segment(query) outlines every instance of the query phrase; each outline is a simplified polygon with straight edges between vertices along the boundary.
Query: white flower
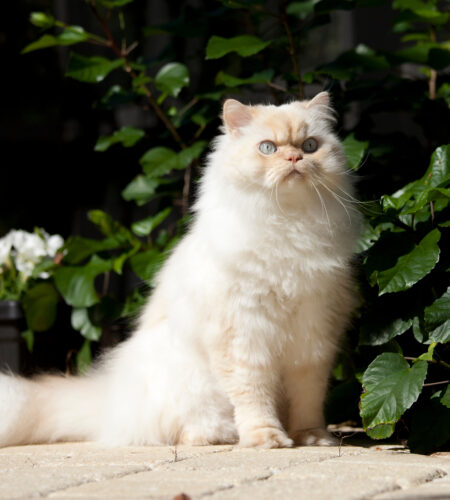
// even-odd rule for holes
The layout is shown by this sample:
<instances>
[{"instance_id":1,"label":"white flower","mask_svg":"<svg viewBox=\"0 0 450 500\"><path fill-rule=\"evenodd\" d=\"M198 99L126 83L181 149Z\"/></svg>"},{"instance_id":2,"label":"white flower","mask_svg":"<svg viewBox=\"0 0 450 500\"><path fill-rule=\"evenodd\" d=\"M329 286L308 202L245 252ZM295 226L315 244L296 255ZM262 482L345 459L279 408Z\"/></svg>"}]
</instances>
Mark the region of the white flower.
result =
<instances>
[{"instance_id":1,"label":"white flower","mask_svg":"<svg viewBox=\"0 0 450 500\"><path fill-rule=\"evenodd\" d=\"M53 235L48 237L46 242L47 250L47 254L51 257L53 258L56 254L59 249L63 246L64 242L63 238L59 235Z\"/></svg>"},{"instance_id":2,"label":"white flower","mask_svg":"<svg viewBox=\"0 0 450 500\"><path fill-rule=\"evenodd\" d=\"M12 243L11 233L8 233L7 235L0 239L0 266L6 262L9 256L11 251Z\"/></svg>"}]
</instances>

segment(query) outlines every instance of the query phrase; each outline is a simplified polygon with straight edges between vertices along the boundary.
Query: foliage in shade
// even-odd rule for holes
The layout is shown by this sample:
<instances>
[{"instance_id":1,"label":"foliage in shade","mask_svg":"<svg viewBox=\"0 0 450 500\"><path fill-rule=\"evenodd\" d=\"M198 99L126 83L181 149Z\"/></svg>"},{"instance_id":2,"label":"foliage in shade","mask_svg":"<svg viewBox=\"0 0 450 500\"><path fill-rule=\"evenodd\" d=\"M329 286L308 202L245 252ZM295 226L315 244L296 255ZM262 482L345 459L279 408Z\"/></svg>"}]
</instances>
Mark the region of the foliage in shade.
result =
<instances>
[{"instance_id":1,"label":"foliage in shade","mask_svg":"<svg viewBox=\"0 0 450 500\"><path fill-rule=\"evenodd\" d=\"M206 59L218 59L232 52L235 52L243 57L251 56L260 52L270 44L270 40L266 42L255 36L247 35L243 35L241 36L233 37L228 39L218 36L212 36L209 40L206 49Z\"/></svg>"},{"instance_id":2,"label":"foliage in shade","mask_svg":"<svg viewBox=\"0 0 450 500\"><path fill-rule=\"evenodd\" d=\"M90 57L82 56L76 53L71 53L67 69L65 75L82 82L89 83L97 83L103 81L108 74L114 70L123 66L124 66L124 59L109 60L105 58L96 56Z\"/></svg>"}]
</instances>

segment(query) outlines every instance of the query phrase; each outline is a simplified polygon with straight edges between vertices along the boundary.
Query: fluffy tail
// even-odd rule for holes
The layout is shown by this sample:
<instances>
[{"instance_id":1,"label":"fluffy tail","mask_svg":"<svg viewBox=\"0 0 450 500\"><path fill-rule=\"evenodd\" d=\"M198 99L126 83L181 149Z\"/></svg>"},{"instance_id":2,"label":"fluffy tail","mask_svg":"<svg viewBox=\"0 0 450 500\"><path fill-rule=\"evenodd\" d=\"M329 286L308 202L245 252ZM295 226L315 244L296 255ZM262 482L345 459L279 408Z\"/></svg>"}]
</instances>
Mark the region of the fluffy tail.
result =
<instances>
[{"instance_id":1,"label":"fluffy tail","mask_svg":"<svg viewBox=\"0 0 450 500\"><path fill-rule=\"evenodd\" d=\"M4 446L65 440L94 440L98 434L102 418L102 399L106 392L101 379L97 377L68 377L52 375L42 376L30 379L0 373L0 447Z\"/></svg>"}]
</instances>

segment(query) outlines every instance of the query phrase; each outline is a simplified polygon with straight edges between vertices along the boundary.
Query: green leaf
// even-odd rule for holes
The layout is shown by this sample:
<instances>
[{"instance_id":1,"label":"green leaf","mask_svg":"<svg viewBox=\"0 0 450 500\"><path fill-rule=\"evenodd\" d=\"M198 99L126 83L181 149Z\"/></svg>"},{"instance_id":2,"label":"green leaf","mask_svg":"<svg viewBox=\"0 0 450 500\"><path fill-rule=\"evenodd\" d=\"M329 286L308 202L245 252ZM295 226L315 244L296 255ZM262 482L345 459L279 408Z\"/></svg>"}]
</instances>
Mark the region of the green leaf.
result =
<instances>
[{"instance_id":1,"label":"green leaf","mask_svg":"<svg viewBox=\"0 0 450 500\"><path fill-rule=\"evenodd\" d=\"M369 428L365 430L367 435L372 439L378 440L381 439L386 439L390 437L393 433L395 429L395 424L379 424L373 428Z\"/></svg>"},{"instance_id":2,"label":"green leaf","mask_svg":"<svg viewBox=\"0 0 450 500\"><path fill-rule=\"evenodd\" d=\"M44 35L36 41L26 46L21 53L24 54L36 50L60 45L65 46L71 45L86 41L90 38L89 34L85 32L83 28L78 26L70 26L57 36L46 34Z\"/></svg>"},{"instance_id":3,"label":"green leaf","mask_svg":"<svg viewBox=\"0 0 450 500\"><path fill-rule=\"evenodd\" d=\"M130 147L134 146L137 142L145 136L145 133L142 129L126 126L120 129L109 136L100 136L95 146L94 150L99 152L103 152L107 150L112 145L117 143L121 143L125 147Z\"/></svg>"},{"instance_id":4,"label":"green leaf","mask_svg":"<svg viewBox=\"0 0 450 500\"><path fill-rule=\"evenodd\" d=\"M55 284L67 303L72 306L77 308L88 307L100 301L94 286L94 280L97 275L111 270L112 263L94 255L85 266L69 267L62 267L56 270L54 274Z\"/></svg>"},{"instance_id":5,"label":"green leaf","mask_svg":"<svg viewBox=\"0 0 450 500\"><path fill-rule=\"evenodd\" d=\"M90 210L88 213L88 217L90 221L97 225L101 232L107 237L115 240L122 245L127 243L133 245L133 246L140 243L125 226L116 221L108 214L101 210Z\"/></svg>"},{"instance_id":6,"label":"green leaf","mask_svg":"<svg viewBox=\"0 0 450 500\"><path fill-rule=\"evenodd\" d=\"M34 25L43 29L48 29L55 25L55 18L50 14L49 14L42 12L32 12L30 15L30 23Z\"/></svg>"},{"instance_id":7,"label":"green leaf","mask_svg":"<svg viewBox=\"0 0 450 500\"><path fill-rule=\"evenodd\" d=\"M148 178L160 177L169 173L173 170L183 170L202 154L207 145L207 141L198 141L191 146L177 153L170 149L165 147L156 147L149 150L141 157L140 162L147 177Z\"/></svg>"},{"instance_id":8,"label":"green leaf","mask_svg":"<svg viewBox=\"0 0 450 500\"><path fill-rule=\"evenodd\" d=\"M437 299L429 306L424 309L424 319L426 324L428 328L432 328L436 326L441 324L450 319L450 287L448 287L446 291Z\"/></svg>"},{"instance_id":9,"label":"green leaf","mask_svg":"<svg viewBox=\"0 0 450 500\"><path fill-rule=\"evenodd\" d=\"M187 67L183 64L175 62L173 63L169 63L162 67L157 74L154 80L155 85L162 93L177 97L183 87L189 87L189 73Z\"/></svg>"},{"instance_id":10,"label":"green leaf","mask_svg":"<svg viewBox=\"0 0 450 500\"><path fill-rule=\"evenodd\" d=\"M131 257L130 262L131 266L133 270L139 277L145 281L149 282L153 279L155 274L161 267L164 261L164 255L156 249L152 249L147 251L141 252Z\"/></svg>"},{"instance_id":11,"label":"green leaf","mask_svg":"<svg viewBox=\"0 0 450 500\"><path fill-rule=\"evenodd\" d=\"M353 132L344 139L343 143L344 150L347 160L349 167L353 170L357 170L360 166L362 160L367 149L369 145L369 141L360 141L356 140Z\"/></svg>"},{"instance_id":12,"label":"green leaf","mask_svg":"<svg viewBox=\"0 0 450 500\"><path fill-rule=\"evenodd\" d=\"M122 192L122 196L126 201L135 200L138 205L141 205L148 201L154 194L157 188L160 183L158 179L155 179L151 177L142 175L139 175L133 179Z\"/></svg>"},{"instance_id":13,"label":"green leaf","mask_svg":"<svg viewBox=\"0 0 450 500\"><path fill-rule=\"evenodd\" d=\"M421 391L427 372L427 361L417 361L411 368L408 363L400 354L390 353L382 353L369 366L363 376L363 386L365 391L361 397L361 415L364 429L370 429L372 433L384 438L392 434L395 424L403 414L417 399ZM378 426L387 424L392 427L381 428L379 433L376 429Z\"/></svg>"},{"instance_id":14,"label":"green leaf","mask_svg":"<svg viewBox=\"0 0 450 500\"><path fill-rule=\"evenodd\" d=\"M39 283L27 291L23 299L23 306L25 313L27 324L29 329L38 332L48 330L53 324L56 318L58 300L59 296L53 285L49 283Z\"/></svg>"},{"instance_id":15,"label":"green leaf","mask_svg":"<svg viewBox=\"0 0 450 500\"><path fill-rule=\"evenodd\" d=\"M413 414L411 424L411 430L408 441L408 446L412 453L428 453L433 451L446 443L450 440L450 409L442 404L436 399L431 399L424 404Z\"/></svg>"},{"instance_id":16,"label":"green leaf","mask_svg":"<svg viewBox=\"0 0 450 500\"><path fill-rule=\"evenodd\" d=\"M446 387L446 388L440 398L440 400L441 404L442 404L448 408L450 408L450 385L449 383Z\"/></svg>"},{"instance_id":17,"label":"green leaf","mask_svg":"<svg viewBox=\"0 0 450 500\"><path fill-rule=\"evenodd\" d=\"M153 230L156 227L164 221L171 212L171 208L167 208L156 215L148 217L140 221L133 223L131 228L134 233L138 236L146 236L150 234Z\"/></svg>"},{"instance_id":18,"label":"green leaf","mask_svg":"<svg viewBox=\"0 0 450 500\"><path fill-rule=\"evenodd\" d=\"M435 342L440 343L446 343L450 341L450 320L447 320L446 322L437 327L428 334L428 339L425 343L427 344Z\"/></svg>"},{"instance_id":19,"label":"green leaf","mask_svg":"<svg viewBox=\"0 0 450 500\"><path fill-rule=\"evenodd\" d=\"M34 332L31 330L27 330L23 332L22 331L21 336L25 341L27 348L28 352L32 353L33 352L35 336L34 338Z\"/></svg>"},{"instance_id":20,"label":"green leaf","mask_svg":"<svg viewBox=\"0 0 450 500\"><path fill-rule=\"evenodd\" d=\"M403 319L401 318L390 320L383 316L380 311L376 311L376 313L365 318L365 319L361 326L359 345L382 345L388 342L395 337L404 333L412 326L413 320L412 318Z\"/></svg>"},{"instance_id":21,"label":"green leaf","mask_svg":"<svg viewBox=\"0 0 450 500\"><path fill-rule=\"evenodd\" d=\"M206 49L206 59L217 59L222 57L231 52L235 52L244 58L258 53L268 46L271 42L270 41L266 42L255 36L249 35L243 35L227 39L217 36L212 36L209 40Z\"/></svg>"},{"instance_id":22,"label":"green leaf","mask_svg":"<svg viewBox=\"0 0 450 500\"><path fill-rule=\"evenodd\" d=\"M234 77L225 73L221 70L217 75L215 81L216 85L220 85L222 84L228 87L236 87L242 85L262 83L268 83L272 80L275 73L274 69L269 69L254 74L247 78L240 78Z\"/></svg>"},{"instance_id":23,"label":"green leaf","mask_svg":"<svg viewBox=\"0 0 450 500\"><path fill-rule=\"evenodd\" d=\"M287 5L286 9L286 13L295 17L302 20L306 18L306 17L314 12L314 6L322 0L306 0L299 2L292 2Z\"/></svg>"},{"instance_id":24,"label":"green leaf","mask_svg":"<svg viewBox=\"0 0 450 500\"><path fill-rule=\"evenodd\" d=\"M87 339L86 339L76 357L77 371L78 374L81 375L85 374L88 370L92 362L91 342Z\"/></svg>"},{"instance_id":25,"label":"green leaf","mask_svg":"<svg viewBox=\"0 0 450 500\"><path fill-rule=\"evenodd\" d=\"M120 244L115 238L109 238L102 240L95 240L76 236L70 238L66 243L64 247L65 251L67 252L64 258L64 261L69 264L78 264L85 259L95 253L119 248Z\"/></svg>"},{"instance_id":26,"label":"green leaf","mask_svg":"<svg viewBox=\"0 0 450 500\"><path fill-rule=\"evenodd\" d=\"M441 235L438 229L434 229L427 235L408 253L399 257L394 266L378 273L376 280L379 286L379 295L386 293L396 292L408 289L428 274L435 266L439 259L440 250L438 244Z\"/></svg>"},{"instance_id":27,"label":"green leaf","mask_svg":"<svg viewBox=\"0 0 450 500\"><path fill-rule=\"evenodd\" d=\"M67 70L65 75L82 82L91 83L97 83L103 81L108 74L115 69L124 66L124 59L117 59L112 61L102 57L86 57L71 52Z\"/></svg>"},{"instance_id":28,"label":"green leaf","mask_svg":"<svg viewBox=\"0 0 450 500\"><path fill-rule=\"evenodd\" d=\"M114 8L121 7L128 4L133 2L135 0L95 0L99 3L105 7L110 8Z\"/></svg>"},{"instance_id":29,"label":"green leaf","mask_svg":"<svg viewBox=\"0 0 450 500\"><path fill-rule=\"evenodd\" d=\"M363 218L362 225L358 241L356 245L355 252L360 253L364 252L371 248L380 237L381 232L379 228L375 228L370 224L366 218Z\"/></svg>"},{"instance_id":30,"label":"green leaf","mask_svg":"<svg viewBox=\"0 0 450 500\"><path fill-rule=\"evenodd\" d=\"M73 308L71 316L71 324L74 329L78 331L87 339L93 341L98 341L100 338L102 333L101 328L93 325L92 324L89 318L88 311L86 308Z\"/></svg>"}]
</instances>

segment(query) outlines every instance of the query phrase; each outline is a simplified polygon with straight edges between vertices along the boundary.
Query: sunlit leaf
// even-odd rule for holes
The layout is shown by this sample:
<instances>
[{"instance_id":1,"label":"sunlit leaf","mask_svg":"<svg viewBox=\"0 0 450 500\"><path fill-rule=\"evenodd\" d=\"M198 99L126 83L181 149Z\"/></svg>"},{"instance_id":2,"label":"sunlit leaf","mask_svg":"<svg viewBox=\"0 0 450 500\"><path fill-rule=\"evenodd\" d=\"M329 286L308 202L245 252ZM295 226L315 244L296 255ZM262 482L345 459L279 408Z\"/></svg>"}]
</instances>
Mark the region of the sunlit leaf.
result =
<instances>
[{"instance_id":1,"label":"sunlit leaf","mask_svg":"<svg viewBox=\"0 0 450 500\"><path fill-rule=\"evenodd\" d=\"M177 97L183 87L189 87L189 73L187 67L183 64L175 62L173 63L169 63L162 67L157 74L154 80L155 85L162 93Z\"/></svg>"},{"instance_id":2,"label":"sunlit leaf","mask_svg":"<svg viewBox=\"0 0 450 500\"><path fill-rule=\"evenodd\" d=\"M126 126L120 129L109 136L100 136L95 146L94 150L99 152L103 152L107 150L112 145L117 143L121 143L125 147L130 147L134 146L137 142L145 136L145 133L142 129Z\"/></svg>"},{"instance_id":3,"label":"sunlit leaf","mask_svg":"<svg viewBox=\"0 0 450 500\"><path fill-rule=\"evenodd\" d=\"M71 324L74 329L78 331L87 339L93 341L97 341L100 339L102 331L100 327L94 326L91 322L89 318L88 311L86 308L73 308L71 316Z\"/></svg>"},{"instance_id":4,"label":"sunlit leaf","mask_svg":"<svg viewBox=\"0 0 450 500\"><path fill-rule=\"evenodd\" d=\"M434 229L427 235L408 253L399 257L396 263L393 267L379 272L376 279L379 286L379 294L381 295L385 293L396 292L410 288L416 283L427 275L435 266L439 259L440 250L438 244L441 235L438 229Z\"/></svg>"},{"instance_id":5,"label":"sunlit leaf","mask_svg":"<svg viewBox=\"0 0 450 500\"><path fill-rule=\"evenodd\" d=\"M418 361L411 367L401 354L389 353L382 353L369 366L363 376L363 386L365 391L361 397L361 415L364 429L371 429L373 438L377 434L376 427L388 425L393 427L386 428L382 427L376 438L387 437L392 434L395 424L407 409L417 400L423 385L427 371L427 361Z\"/></svg>"},{"instance_id":6,"label":"sunlit leaf","mask_svg":"<svg viewBox=\"0 0 450 500\"><path fill-rule=\"evenodd\" d=\"M107 75L115 69L124 66L124 59L109 60L105 58L96 56L94 57L85 57L75 53L71 53L66 73L65 75L82 82L91 83L97 83L104 80Z\"/></svg>"}]
</instances>

